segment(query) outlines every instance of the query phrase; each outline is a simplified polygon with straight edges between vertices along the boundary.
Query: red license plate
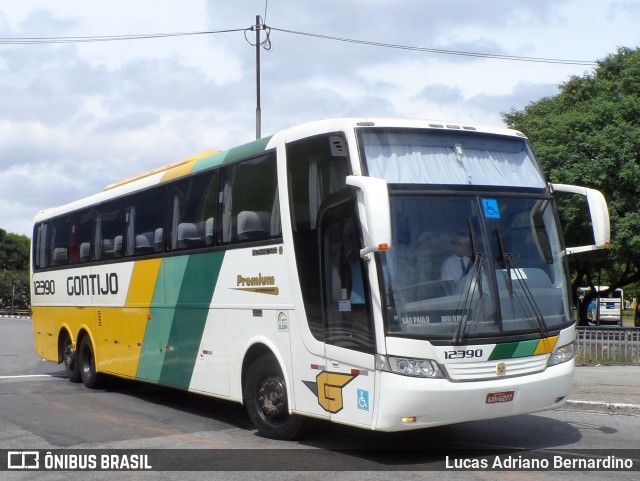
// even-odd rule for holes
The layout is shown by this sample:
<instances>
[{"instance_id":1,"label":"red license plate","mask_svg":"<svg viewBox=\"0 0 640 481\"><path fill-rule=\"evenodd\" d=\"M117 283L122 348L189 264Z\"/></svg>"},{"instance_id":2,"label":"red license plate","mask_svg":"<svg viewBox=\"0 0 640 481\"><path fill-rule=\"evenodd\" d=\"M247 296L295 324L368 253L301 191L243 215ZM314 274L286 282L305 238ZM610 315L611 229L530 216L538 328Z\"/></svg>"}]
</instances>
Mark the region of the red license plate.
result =
<instances>
[{"instance_id":1,"label":"red license plate","mask_svg":"<svg viewBox=\"0 0 640 481\"><path fill-rule=\"evenodd\" d=\"M498 403L509 402L513 400L515 395L515 391L503 391L505 392L488 393L486 399L486 403L489 404Z\"/></svg>"}]
</instances>

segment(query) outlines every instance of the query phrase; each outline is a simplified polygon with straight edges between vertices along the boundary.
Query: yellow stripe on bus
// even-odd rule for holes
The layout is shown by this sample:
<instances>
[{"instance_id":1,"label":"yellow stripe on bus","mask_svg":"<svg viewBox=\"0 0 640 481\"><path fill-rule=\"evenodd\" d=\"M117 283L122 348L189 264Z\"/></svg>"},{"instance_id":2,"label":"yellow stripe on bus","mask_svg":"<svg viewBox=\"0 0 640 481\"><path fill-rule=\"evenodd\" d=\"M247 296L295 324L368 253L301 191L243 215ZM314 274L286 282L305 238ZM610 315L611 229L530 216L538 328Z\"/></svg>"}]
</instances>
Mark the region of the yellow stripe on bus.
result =
<instances>
[{"instance_id":1,"label":"yellow stripe on bus","mask_svg":"<svg viewBox=\"0 0 640 481\"><path fill-rule=\"evenodd\" d=\"M196 161L200 159L214 154L219 152L218 150L214 150L201 153L187 159L174 163L147 171L109 185L104 190L106 191L159 173L164 172L162 179L163 182L190 173Z\"/></svg>"},{"instance_id":2,"label":"yellow stripe on bus","mask_svg":"<svg viewBox=\"0 0 640 481\"><path fill-rule=\"evenodd\" d=\"M536 349L532 355L535 355L547 354L552 352L558 339L558 335L553 337L551 337L540 339L540 340Z\"/></svg>"},{"instance_id":3,"label":"yellow stripe on bus","mask_svg":"<svg viewBox=\"0 0 640 481\"><path fill-rule=\"evenodd\" d=\"M133 378L136 374L142 349L142 345L147 325L150 319L150 307L156 283L161 266L162 259L151 259L135 262L124 308L103 308L101 313L103 325L110 327L104 332L109 334L102 337L99 341L106 354L100 368L106 371Z\"/></svg>"},{"instance_id":4,"label":"yellow stripe on bus","mask_svg":"<svg viewBox=\"0 0 640 481\"><path fill-rule=\"evenodd\" d=\"M135 262L125 304L126 307L131 307L150 306L161 264L161 258Z\"/></svg>"},{"instance_id":5,"label":"yellow stripe on bus","mask_svg":"<svg viewBox=\"0 0 640 481\"><path fill-rule=\"evenodd\" d=\"M208 151L196 155L192 157L177 165L171 166L167 168L162 177L161 182L165 182L188 174L192 171L195 164L199 159L210 156L219 151Z\"/></svg>"}]
</instances>

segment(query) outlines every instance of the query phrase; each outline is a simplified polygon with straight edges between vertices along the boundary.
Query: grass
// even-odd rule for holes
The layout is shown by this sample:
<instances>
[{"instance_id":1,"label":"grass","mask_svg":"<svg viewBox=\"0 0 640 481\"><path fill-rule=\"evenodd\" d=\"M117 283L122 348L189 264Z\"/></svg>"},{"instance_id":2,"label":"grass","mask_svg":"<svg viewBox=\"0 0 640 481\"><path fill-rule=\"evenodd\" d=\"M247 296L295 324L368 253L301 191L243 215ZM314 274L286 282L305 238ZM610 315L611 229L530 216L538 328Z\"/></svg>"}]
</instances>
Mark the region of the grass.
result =
<instances>
[{"instance_id":1,"label":"grass","mask_svg":"<svg viewBox=\"0 0 640 481\"><path fill-rule=\"evenodd\" d=\"M623 320L625 324L630 324L632 327L634 323L635 313L633 310L629 309L623 311Z\"/></svg>"},{"instance_id":2,"label":"grass","mask_svg":"<svg viewBox=\"0 0 640 481\"><path fill-rule=\"evenodd\" d=\"M639 364L640 359L628 355L618 356L609 354L599 353L594 355L588 353L586 354L579 352L575 359L576 365L584 366L585 365L591 366L596 365L635 365Z\"/></svg>"}]
</instances>

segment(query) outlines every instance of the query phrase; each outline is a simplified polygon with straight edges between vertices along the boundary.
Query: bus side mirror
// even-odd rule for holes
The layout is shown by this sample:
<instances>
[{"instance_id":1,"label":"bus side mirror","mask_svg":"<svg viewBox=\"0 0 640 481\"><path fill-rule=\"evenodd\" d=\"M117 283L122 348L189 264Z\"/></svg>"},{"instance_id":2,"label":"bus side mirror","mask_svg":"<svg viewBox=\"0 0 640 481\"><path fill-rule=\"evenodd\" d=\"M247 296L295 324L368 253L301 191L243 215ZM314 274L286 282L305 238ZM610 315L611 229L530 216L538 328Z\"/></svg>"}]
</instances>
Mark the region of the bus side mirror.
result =
<instances>
[{"instance_id":1,"label":"bus side mirror","mask_svg":"<svg viewBox=\"0 0 640 481\"><path fill-rule=\"evenodd\" d=\"M391 243L391 231L390 206L388 188L386 181L378 178L359 176L347 176L345 184L355 187L357 191L358 210L361 218L366 217L366 223L363 221L363 234L365 246L360 252L361 257L365 257L369 253L388 249Z\"/></svg>"},{"instance_id":2,"label":"bus side mirror","mask_svg":"<svg viewBox=\"0 0 640 481\"><path fill-rule=\"evenodd\" d=\"M586 197L588 203L594 235L595 245L566 248L567 254L572 254L610 247L610 228L609 215L607 205L603 195L598 190L577 186L562 184L551 184L553 191L571 193L582 195Z\"/></svg>"}]
</instances>

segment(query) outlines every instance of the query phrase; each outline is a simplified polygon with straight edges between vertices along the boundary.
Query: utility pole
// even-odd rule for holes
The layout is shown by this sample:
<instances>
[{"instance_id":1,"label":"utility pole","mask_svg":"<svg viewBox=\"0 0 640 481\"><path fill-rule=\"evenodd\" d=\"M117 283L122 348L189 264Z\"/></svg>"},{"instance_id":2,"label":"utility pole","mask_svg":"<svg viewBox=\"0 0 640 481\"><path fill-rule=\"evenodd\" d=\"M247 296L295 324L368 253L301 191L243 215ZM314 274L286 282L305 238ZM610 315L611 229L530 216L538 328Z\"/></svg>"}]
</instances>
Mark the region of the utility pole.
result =
<instances>
[{"instance_id":1,"label":"utility pole","mask_svg":"<svg viewBox=\"0 0 640 481\"><path fill-rule=\"evenodd\" d=\"M261 103L260 60L260 50L261 46L260 37L260 30L263 29L262 18L258 15L256 15L256 23L255 27L256 31L256 42L255 46L256 50L256 140L261 139Z\"/></svg>"}]
</instances>

